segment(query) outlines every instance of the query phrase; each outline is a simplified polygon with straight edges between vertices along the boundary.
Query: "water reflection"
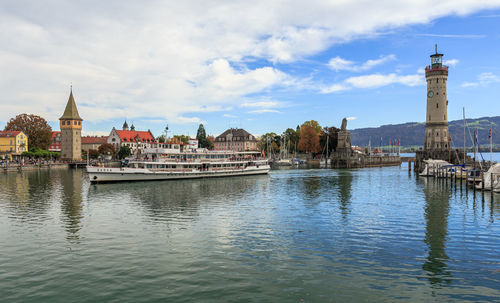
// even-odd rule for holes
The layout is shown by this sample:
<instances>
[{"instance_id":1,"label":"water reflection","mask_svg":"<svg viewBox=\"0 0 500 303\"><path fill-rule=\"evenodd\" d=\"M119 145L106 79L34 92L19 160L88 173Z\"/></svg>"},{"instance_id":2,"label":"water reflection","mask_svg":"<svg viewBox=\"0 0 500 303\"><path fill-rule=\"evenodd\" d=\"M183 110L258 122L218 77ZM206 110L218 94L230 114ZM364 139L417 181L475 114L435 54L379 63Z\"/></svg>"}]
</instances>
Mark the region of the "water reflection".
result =
<instances>
[{"instance_id":1,"label":"water reflection","mask_svg":"<svg viewBox=\"0 0 500 303\"><path fill-rule=\"evenodd\" d=\"M172 217L193 220L199 216L200 207L215 206L219 204L235 203L240 198L250 195L257 190L265 190L267 182L261 182L261 187L256 186L257 182L268 180L269 176L248 176L246 177L222 178L183 180L179 180L106 184L91 185L90 190L91 195L100 195L107 196L111 194L117 197L124 197L133 201L137 201L142 208L146 212L145 216L154 221L163 221Z\"/></svg>"},{"instance_id":2,"label":"water reflection","mask_svg":"<svg viewBox=\"0 0 500 303\"><path fill-rule=\"evenodd\" d=\"M48 211L50 207L54 184L54 180L50 176L48 171L42 170L37 170L18 173L12 173L0 174L0 201L8 203L8 210L11 217L24 221L39 223L39 220L44 220L48 218Z\"/></svg>"},{"instance_id":3,"label":"water reflection","mask_svg":"<svg viewBox=\"0 0 500 303\"><path fill-rule=\"evenodd\" d=\"M428 279L432 285L450 284L451 280L451 276L446 263L449 259L446 253L446 241L448 224L450 193L449 185L442 180L436 179L430 179L424 178L425 187L424 191L425 195L425 212L426 230L424 242L427 244L429 251L426 261L422 267L427 273Z\"/></svg>"},{"instance_id":4,"label":"water reflection","mask_svg":"<svg viewBox=\"0 0 500 303\"><path fill-rule=\"evenodd\" d=\"M339 186L338 191L340 209L343 219L346 220L350 212L350 207L352 194L351 193L351 189L353 178L352 172L347 170L340 173L338 183Z\"/></svg>"},{"instance_id":5,"label":"water reflection","mask_svg":"<svg viewBox=\"0 0 500 303\"><path fill-rule=\"evenodd\" d=\"M59 171L61 188L61 203L62 221L67 234L66 238L70 241L74 241L78 242L79 238L79 232L81 229L81 221L83 217L82 208L82 199L83 174L82 170L65 170L63 171Z\"/></svg>"}]
</instances>

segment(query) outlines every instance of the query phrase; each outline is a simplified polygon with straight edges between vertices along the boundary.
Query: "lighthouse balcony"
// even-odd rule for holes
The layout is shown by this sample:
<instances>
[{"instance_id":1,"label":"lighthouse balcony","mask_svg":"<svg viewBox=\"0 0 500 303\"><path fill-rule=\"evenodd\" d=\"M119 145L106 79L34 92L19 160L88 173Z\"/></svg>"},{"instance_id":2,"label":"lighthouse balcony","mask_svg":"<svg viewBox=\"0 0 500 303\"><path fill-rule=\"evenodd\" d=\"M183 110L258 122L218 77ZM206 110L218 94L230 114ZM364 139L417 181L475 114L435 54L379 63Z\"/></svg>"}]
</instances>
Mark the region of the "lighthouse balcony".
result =
<instances>
[{"instance_id":1,"label":"lighthouse balcony","mask_svg":"<svg viewBox=\"0 0 500 303\"><path fill-rule=\"evenodd\" d=\"M448 71L448 66L440 65L441 66L432 65L428 65L430 66L426 66L425 70L426 74L427 72L436 71Z\"/></svg>"}]
</instances>

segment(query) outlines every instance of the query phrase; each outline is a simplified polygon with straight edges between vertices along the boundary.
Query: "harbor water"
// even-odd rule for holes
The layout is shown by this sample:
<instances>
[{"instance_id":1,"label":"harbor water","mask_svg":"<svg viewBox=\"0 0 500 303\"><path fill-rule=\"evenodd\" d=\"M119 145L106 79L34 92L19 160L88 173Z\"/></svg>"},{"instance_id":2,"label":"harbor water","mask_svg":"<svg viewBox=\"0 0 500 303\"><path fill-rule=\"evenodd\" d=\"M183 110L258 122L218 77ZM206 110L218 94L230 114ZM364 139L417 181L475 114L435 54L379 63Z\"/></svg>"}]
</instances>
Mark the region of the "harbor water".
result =
<instances>
[{"instance_id":1,"label":"harbor water","mask_svg":"<svg viewBox=\"0 0 500 303\"><path fill-rule=\"evenodd\" d=\"M500 296L500 195L470 191L444 180L418 178L404 166L353 170L311 169L292 169L272 171L269 175L213 179L104 184L91 185L83 170L51 170L0 174L0 297L2 302L390 302L496 301Z\"/></svg>"}]
</instances>

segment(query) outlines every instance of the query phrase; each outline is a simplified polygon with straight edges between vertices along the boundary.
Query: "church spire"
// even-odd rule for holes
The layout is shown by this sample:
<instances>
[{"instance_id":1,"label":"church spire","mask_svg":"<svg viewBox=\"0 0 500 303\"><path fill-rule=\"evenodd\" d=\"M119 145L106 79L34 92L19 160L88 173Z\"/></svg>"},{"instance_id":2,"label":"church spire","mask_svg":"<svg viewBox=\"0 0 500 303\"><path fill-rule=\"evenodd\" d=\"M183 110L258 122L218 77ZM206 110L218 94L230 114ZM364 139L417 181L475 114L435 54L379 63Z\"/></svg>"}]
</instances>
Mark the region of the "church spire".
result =
<instances>
[{"instance_id":1,"label":"church spire","mask_svg":"<svg viewBox=\"0 0 500 303\"><path fill-rule=\"evenodd\" d=\"M58 119L60 120L64 119L77 120L83 120L79 115L74 98L72 92L72 84L70 90L70 95L64 112L62 116Z\"/></svg>"}]
</instances>

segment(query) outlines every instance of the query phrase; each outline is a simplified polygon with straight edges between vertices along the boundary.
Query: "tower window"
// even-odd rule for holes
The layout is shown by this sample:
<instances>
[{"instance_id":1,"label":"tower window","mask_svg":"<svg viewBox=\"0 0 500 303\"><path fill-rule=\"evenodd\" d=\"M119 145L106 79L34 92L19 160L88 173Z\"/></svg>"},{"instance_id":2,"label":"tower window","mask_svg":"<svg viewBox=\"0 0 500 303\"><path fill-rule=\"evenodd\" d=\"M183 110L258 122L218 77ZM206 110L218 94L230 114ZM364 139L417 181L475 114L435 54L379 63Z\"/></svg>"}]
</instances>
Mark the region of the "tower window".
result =
<instances>
[{"instance_id":1,"label":"tower window","mask_svg":"<svg viewBox=\"0 0 500 303\"><path fill-rule=\"evenodd\" d=\"M439 108L439 104L437 102L436 104L436 108Z\"/></svg>"},{"instance_id":2,"label":"tower window","mask_svg":"<svg viewBox=\"0 0 500 303\"><path fill-rule=\"evenodd\" d=\"M439 79L436 79L436 83L439 83Z\"/></svg>"},{"instance_id":3,"label":"tower window","mask_svg":"<svg viewBox=\"0 0 500 303\"><path fill-rule=\"evenodd\" d=\"M429 115L429 122L431 119L431 115Z\"/></svg>"},{"instance_id":4,"label":"tower window","mask_svg":"<svg viewBox=\"0 0 500 303\"><path fill-rule=\"evenodd\" d=\"M446 115L444 115L444 120L446 120Z\"/></svg>"}]
</instances>

